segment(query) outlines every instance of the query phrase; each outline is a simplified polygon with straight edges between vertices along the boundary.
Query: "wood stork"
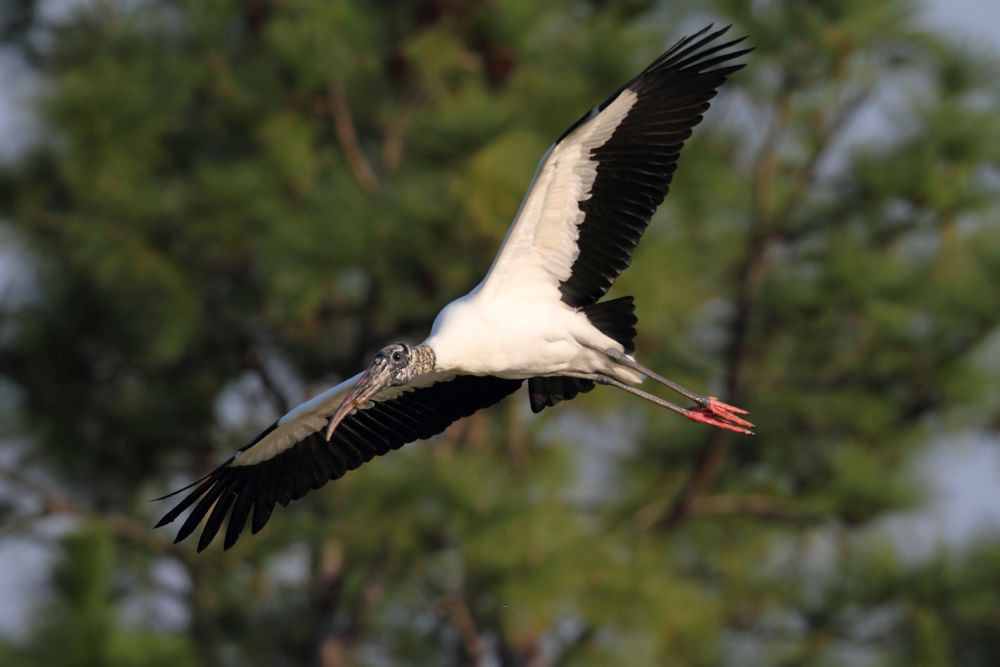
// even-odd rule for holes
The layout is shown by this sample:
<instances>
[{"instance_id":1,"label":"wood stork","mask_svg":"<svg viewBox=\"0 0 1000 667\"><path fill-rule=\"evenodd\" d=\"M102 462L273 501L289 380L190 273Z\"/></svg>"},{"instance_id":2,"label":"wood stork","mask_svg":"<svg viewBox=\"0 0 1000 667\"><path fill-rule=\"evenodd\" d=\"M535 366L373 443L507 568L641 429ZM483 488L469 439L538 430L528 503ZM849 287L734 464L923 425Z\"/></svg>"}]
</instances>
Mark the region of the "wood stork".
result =
<instances>
[{"instance_id":1,"label":"wood stork","mask_svg":"<svg viewBox=\"0 0 1000 667\"><path fill-rule=\"evenodd\" d=\"M615 386L699 422L751 435L753 425L741 417L745 411L688 390L638 364L633 356L636 318L631 296L599 301L630 262L631 255L651 217L667 193L681 148L727 77L744 66L733 61L752 49L734 47L744 39L716 42L729 28L713 31L710 26L676 43L633 79L571 126L545 154L506 238L484 280L468 294L447 305L435 319L429 338L417 345L397 343L378 351L368 369L291 410L208 475L175 493L190 492L156 524L163 527L195 505L176 536L182 541L207 517L198 545L199 552L209 544L228 517L224 548L232 547L252 514L251 533L261 530L278 502L283 506L372 459L410 442L440 434L450 423L500 401L527 381L531 408L536 412L602 384ZM695 407L684 408L632 386L649 377L694 402Z\"/></svg>"}]
</instances>

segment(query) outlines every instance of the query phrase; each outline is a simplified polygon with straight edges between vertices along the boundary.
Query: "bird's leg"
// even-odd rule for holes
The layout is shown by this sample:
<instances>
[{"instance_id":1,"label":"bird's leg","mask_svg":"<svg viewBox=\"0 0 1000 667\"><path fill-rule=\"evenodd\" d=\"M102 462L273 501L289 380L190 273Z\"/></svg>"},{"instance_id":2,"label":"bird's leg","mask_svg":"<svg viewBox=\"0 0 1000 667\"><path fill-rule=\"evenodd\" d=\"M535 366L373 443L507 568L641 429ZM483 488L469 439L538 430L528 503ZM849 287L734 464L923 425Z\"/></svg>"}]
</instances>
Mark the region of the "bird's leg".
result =
<instances>
[{"instance_id":1,"label":"bird's leg","mask_svg":"<svg viewBox=\"0 0 1000 667\"><path fill-rule=\"evenodd\" d=\"M613 386L682 415L693 421L704 423L720 428L750 435L754 434L752 430L753 424L739 417L728 412L728 410L735 410L742 414L746 413L738 408L733 408L711 397L702 397L709 400L709 407L703 406L696 408L685 408L614 378L600 373L579 373L562 371L554 375L573 377L592 381L598 384ZM711 408L720 409L719 406L725 406L725 410L722 415Z\"/></svg>"},{"instance_id":2,"label":"bird's leg","mask_svg":"<svg viewBox=\"0 0 1000 667\"><path fill-rule=\"evenodd\" d=\"M755 425L739 416L747 414L746 410L727 404L712 396L707 396L695 393L643 366L630 357L614 350L609 349L604 352L615 362L633 369L655 381L660 383L695 402L700 407L683 413L688 419L735 431L750 434Z\"/></svg>"},{"instance_id":3,"label":"bird's leg","mask_svg":"<svg viewBox=\"0 0 1000 667\"><path fill-rule=\"evenodd\" d=\"M649 378L666 386L676 392L690 399L702 407L708 407L714 398L695 393L643 366L630 357L614 350L605 350L605 354L618 364L623 365L635 370Z\"/></svg>"},{"instance_id":4,"label":"bird's leg","mask_svg":"<svg viewBox=\"0 0 1000 667\"><path fill-rule=\"evenodd\" d=\"M614 386L633 394L660 406L686 416L691 410L678 405L625 383L607 375L596 373L559 372L553 375L565 376L588 380L592 381L598 384Z\"/></svg>"}]
</instances>

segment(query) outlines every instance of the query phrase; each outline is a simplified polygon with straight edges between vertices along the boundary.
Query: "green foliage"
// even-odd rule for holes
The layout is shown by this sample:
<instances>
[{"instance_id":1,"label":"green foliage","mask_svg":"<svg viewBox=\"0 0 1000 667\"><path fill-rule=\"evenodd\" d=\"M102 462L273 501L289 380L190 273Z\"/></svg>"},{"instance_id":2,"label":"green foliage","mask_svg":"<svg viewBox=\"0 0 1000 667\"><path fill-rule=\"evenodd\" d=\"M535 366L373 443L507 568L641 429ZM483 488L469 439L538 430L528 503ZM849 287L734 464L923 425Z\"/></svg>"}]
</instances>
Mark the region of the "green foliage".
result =
<instances>
[{"instance_id":1,"label":"green foliage","mask_svg":"<svg viewBox=\"0 0 1000 667\"><path fill-rule=\"evenodd\" d=\"M904 546L875 538L885 518L926 501L911 471L926 442L997 424L1000 236L997 231L998 64L917 27L913 2L713 2L712 10L756 47L686 146L670 195L614 292L637 297L640 359L686 386L702 387L750 409L760 436L736 440L602 389L530 418L522 395L464 421L434 441L408 446L281 510L261 534L199 555L149 528L163 506L143 502L203 473L288 404L356 371L375 349L394 339L421 340L441 306L474 286L490 262L547 143L646 64L690 22L683 6L659 2L362 3L353 1L94 3L54 26L25 3L0 3L0 38L35 64L49 87L39 107L49 129L32 151L0 169L0 220L30 251L33 298L1 304L0 375L24 445L4 457L4 477L39 502L4 504L31 536L37 508L85 517L59 547L51 597L28 637L0 648L3 664L372 664L610 664L988 664L997 653L997 534L965 550L909 559ZM186 612L186 632L175 636L122 617L134 595L173 600ZM180 594L151 574L166 562L188 579Z\"/></svg>"},{"instance_id":2,"label":"green foliage","mask_svg":"<svg viewBox=\"0 0 1000 667\"><path fill-rule=\"evenodd\" d=\"M167 637L149 630L138 630L117 623L118 610L113 592L115 588L115 548L107 528L97 523L87 523L62 539L60 560L52 575L54 600L39 611L38 621L26 643L16 647L6 647L0 651L6 665L32 665L53 664L84 667L165 667L197 664L191 645L183 636Z\"/></svg>"}]
</instances>

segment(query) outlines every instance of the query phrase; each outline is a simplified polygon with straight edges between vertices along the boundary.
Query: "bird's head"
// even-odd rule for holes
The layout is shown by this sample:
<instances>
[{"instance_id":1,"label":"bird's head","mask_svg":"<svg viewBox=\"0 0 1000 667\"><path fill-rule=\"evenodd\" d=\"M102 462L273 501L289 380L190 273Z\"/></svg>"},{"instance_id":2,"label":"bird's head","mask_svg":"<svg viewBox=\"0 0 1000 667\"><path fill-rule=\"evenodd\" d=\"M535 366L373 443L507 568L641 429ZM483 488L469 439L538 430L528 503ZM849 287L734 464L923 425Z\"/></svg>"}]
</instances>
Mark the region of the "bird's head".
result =
<instances>
[{"instance_id":1,"label":"bird's head","mask_svg":"<svg viewBox=\"0 0 1000 667\"><path fill-rule=\"evenodd\" d=\"M325 436L328 441L338 424L352 412L370 400L380 392L390 387L407 385L415 378L433 369L434 363L433 352L425 345L413 346L403 343L395 343L381 349L374 357L368 368L348 391L327 425Z\"/></svg>"}]
</instances>

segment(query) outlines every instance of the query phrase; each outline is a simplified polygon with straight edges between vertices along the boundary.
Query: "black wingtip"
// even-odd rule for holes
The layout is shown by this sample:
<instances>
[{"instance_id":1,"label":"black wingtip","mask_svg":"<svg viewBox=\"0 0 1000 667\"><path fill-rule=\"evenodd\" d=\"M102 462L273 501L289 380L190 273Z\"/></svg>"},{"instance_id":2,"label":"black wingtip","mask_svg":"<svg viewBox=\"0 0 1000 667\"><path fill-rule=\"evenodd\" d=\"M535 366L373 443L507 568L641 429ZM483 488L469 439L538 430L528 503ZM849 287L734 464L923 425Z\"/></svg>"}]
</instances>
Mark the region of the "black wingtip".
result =
<instances>
[{"instance_id":1,"label":"black wingtip","mask_svg":"<svg viewBox=\"0 0 1000 667\"><path fill-rule=\"evenodd\" d=\"M203 532L197 544L196 553L201 553L212 541L211 536L206 540L206 532Z\"/></svg>"},{"instance_id":2,"label":"black wingtip","mask_svg":"<svg viewBox=\"0 0 1000 667\"><path fill-rule=\"evenodd\" d=\"M209 473L204 476L183 487L159 497L150 499L146 502L156 502L168 499L190 489L206 480L211 473Z\"/></svg>"},{"instance_id":3,"label":"black wingtip","mask_svg":"<svg viewBox=\"0 0 1000 667\"><path fill-rule=\"evenodd\" d=\"M176 536L174 542L176 544L184 540L194 532L200 520L192 521L190 515L187 520L183 523Z\"/></svg>"},{"instance_id":4,"label":"black wingtip","mask_svg":"<svg viewBox=\"0 0 1000 667\"><path fill-rule=\"evenodd\" d=\"M183 487L159 497L150 499L148 502L155 502L164 500L173 497L198 485L205 481L214 474L231 464L236 459L236 455L233 455L207 474ZM246 448L243 448L236 453L238 454ZM258 436L257 440L261 439Z\"/></svg>"},{"instance_id":5,"label":"black wingtip","mask_svg":"<svg viewBox=\"0 0 1000 667\"><path fill-rule=\"evenodd\" d=\"M654 213L669 190L681 148L709 107L709 103L729 76L746 65L736 60L750 51L738 45L748 38L718 39L733 28L731 24L718 28L711 24L678 40L636 76L597 108L605 111L626 89L635 95L627 112L618 119L611 136L598 146L590 146L588 160L598 168L586 197L580 197L576 203L585 216L578 224L577 254L567 278L559 283L562 301L575 308L588 306L598 301L630 263L633 251ZM566 138L589 119L585 116L562 135Z\"/></svg>"}]
</instances>

